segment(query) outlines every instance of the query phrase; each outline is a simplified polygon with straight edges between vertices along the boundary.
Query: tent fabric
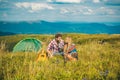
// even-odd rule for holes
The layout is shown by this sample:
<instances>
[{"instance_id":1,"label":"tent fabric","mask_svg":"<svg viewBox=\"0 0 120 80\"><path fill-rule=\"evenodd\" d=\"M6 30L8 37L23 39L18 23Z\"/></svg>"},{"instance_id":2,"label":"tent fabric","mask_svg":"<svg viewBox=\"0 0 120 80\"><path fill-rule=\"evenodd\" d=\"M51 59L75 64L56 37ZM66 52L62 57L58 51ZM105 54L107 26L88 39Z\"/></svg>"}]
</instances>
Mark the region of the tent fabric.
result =
<instances>
[{"instance_id":1,"label":"tent fabric","mask_svg":"<svg viewBox=\"0 0 120 80\"><path fill-rule=\"evenodd\" d=\"M41 41L37 39L33 38L27 38L25 39L24 39L20 41L14 46L13 51L14 52L38 52L42 47Z\"/></svg>"}]
</instances>

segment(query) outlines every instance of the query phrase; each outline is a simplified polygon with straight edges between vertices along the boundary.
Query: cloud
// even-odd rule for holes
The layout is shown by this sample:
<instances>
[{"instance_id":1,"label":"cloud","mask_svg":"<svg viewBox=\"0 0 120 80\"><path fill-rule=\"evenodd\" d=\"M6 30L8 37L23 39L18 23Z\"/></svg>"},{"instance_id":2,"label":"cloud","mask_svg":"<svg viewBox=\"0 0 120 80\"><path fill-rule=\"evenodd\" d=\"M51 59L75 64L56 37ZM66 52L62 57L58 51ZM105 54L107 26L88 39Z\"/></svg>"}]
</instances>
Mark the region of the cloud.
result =
<instances>
[{"instance_id":1,"label":"cloud","mask_svg":"<svg viewBox=\"0 0 120 80\"><path fill-rule=\"evenodd\" d=\"M49 2L57 2L60 3L58 2L63 3L79 3L83 0L46 0Z\"/></svg>"},{"instance_id":2,"label":"cloud","mask_svg":"<svg viewBox=\"0 0 120 80\"><path fill-rule=\"evenodd\" d=\"M74 16L87 15L94 15L95 14L94 9L90 8L92 7L82 6L73 6L70 8L61 8L60 11L61 14L74 15Z\"/></svg>"},{"instance_id":3,"label":"cloud","mask_svg":"<svg viewBox=\"0 0 120 80\"><path fill-rule=\"evenodd\" d=\"M60 9L60 13L63 14L74 16L86 16L84 15L89 16L98 15L96 16L105 15L118 15L119 13L117 9L106 7L98 7L94 8L96 7L84 6L73 6L69 8L67 7L63 7Z\"/></svg>"},{"instance_id":4,"label":"cloud","mask_svg":"<svg viewBox=\"0 0 120 80\"><path fill-rule=\"evenodd\" d=\"M116 14L114 9L103 7L99 7L101 8L97 8L95 11L97 16L98 15L115 15Z\"/></svg>"},{"instance_id":5,"label":"cloud","mask_svg":"<svg viewBox=\"0 0 120 80\"><path fill-rule=\"evenodd\" d=\"M33 12L45 9L53 10L54 8L51 6L45 3L36 3L22 2L23 3L18 2L20 3L15 3L15 6L19 7L17 8L22 8L29 9L30 12Z\"/></svg>"},{"instance_id":6,"label":"cloud","mask_svg":"<svg viewBox=\"0 0 120 80\"><path fill-rule=\"evenodd\" d=\"M50 3L48 2L53 3L57 4L56 3L60 4L64 4L68 3L72 4L73 3L80 3L87 4L85 3L90 4L99 4L97 3L101 4L114 5L120 5L120 0L46 0L46 2Z\"/></svg>"},{"instance_id":7,"label":"cloud","mask_svg":"<svg viewBox=\"0 0 120 80\"><path fill-rule=\"evenodd\" d=\"M99 3L101 1L99 0L93 0L94 3Z\"/></svg>"},{"instance_id":8,"label":"cloud","mask_svg":"<svg viewBox=\"0 0 120 80\"><path fill-rule=\"evenodd\" d=\"M83 13L85 15L93 15L94 14L93 10L87 7L85 12L84 10Z\"/></svg>"},{"instance_id":9,"label":"cloud","mask_svg":"<svg viewBox=\"0 0 120 80\"><path fill-rule=\"evenodd\" d=\"M52 2L52 0L47 0L48 2Z\"/></svg>"},{"instance_id":10,"label":"cloud","mask_svg":"<svg viewBox=\"0 0 120 80\"><path fill-rule=\"evenodd\" d=\"M63 8L62 8L60 12L60 13L64 14L69 12L67 9Z\"/></svg>"},{"instance_id":11,"label":"cloud","mask_svg":"<svg viewBox=\"0 0 120 80\"><path fill-rule=\"evenodd\" d=\"M61 2L72 3L80 3L82 1L80 0L56 0L57 2Z\"/></svg>"}]
</instances>

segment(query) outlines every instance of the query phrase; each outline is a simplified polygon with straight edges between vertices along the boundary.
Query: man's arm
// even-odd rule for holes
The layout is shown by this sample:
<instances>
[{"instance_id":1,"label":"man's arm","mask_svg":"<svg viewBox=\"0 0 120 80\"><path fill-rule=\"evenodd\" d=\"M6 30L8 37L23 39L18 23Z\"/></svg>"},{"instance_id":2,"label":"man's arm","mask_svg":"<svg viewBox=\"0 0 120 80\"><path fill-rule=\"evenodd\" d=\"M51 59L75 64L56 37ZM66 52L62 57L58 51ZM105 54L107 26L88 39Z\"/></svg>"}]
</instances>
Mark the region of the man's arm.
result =
<instances>
[{"instance_id":1,"label":"man's arm","mask_svg":"<svg viewBox=\"0 0 120 80\"><path fill-rule=\"evenodd\" d=\"M48 57L52 57L52 53L49 49L48 51L47 49Z\"/></svg>"},{"instance_id":2,"label":"man's arm","mask_svg":"<svg viewBox=\"0 0 120 80\"><path fill-rule=\"evenodd\" d=\"M48 46L47 51L48 57L52 57L52 44L53 46L52 42L53 41L51 41Z\"/></svg>"}]
</instances>

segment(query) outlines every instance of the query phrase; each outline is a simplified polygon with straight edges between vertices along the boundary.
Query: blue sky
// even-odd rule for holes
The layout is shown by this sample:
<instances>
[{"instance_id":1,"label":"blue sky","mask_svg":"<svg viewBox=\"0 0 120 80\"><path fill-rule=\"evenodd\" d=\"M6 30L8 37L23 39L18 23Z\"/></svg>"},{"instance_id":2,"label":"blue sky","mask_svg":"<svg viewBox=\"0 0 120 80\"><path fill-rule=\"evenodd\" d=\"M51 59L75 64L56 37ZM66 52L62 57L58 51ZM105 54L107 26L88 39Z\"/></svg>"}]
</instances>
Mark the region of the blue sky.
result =
<instances>
[{"instance_id":1,"label":"blue sky","mask_svg":"<svg viewBox=\"0 0 120 80\"><path fill-rule=\"evenodd\" d=\"M36 21L40 20L51 21L62 21L79 22L120 22L120 0L0 0L0 21Z\"/></svg>"}]
</instances>

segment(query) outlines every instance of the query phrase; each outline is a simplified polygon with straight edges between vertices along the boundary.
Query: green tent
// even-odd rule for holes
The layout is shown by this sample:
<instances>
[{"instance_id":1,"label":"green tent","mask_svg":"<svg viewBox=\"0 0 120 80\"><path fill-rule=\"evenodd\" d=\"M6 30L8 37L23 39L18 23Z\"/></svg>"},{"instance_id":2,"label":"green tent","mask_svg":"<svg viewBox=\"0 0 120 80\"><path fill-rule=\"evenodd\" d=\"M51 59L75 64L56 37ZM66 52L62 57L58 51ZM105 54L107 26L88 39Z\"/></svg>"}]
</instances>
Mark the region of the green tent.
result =
<instances>
[{"instance_id":1,"label":"green tent","mask_svg":"<svg viewBox=\"0 0 120 80\"><path fill-rule=\"evenodd\" d=\"M24 39L19 42L14 46L13 51L14 52L37 52L41 49L42 45L40 40L33 38L27 38L25 39Z\"/></svg>"}]
</instances>

